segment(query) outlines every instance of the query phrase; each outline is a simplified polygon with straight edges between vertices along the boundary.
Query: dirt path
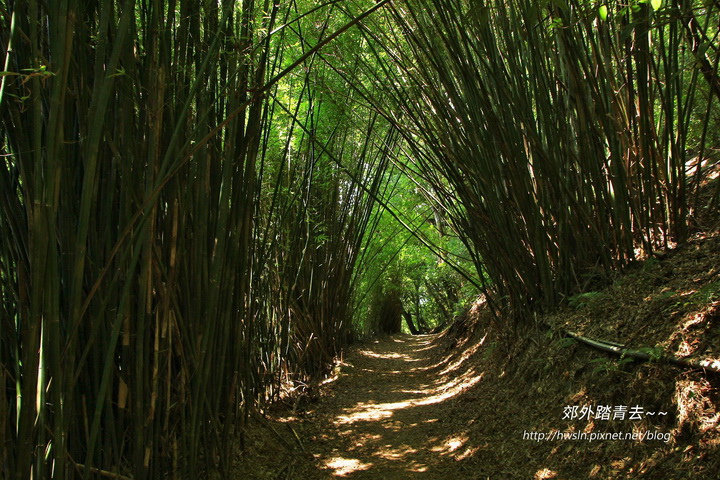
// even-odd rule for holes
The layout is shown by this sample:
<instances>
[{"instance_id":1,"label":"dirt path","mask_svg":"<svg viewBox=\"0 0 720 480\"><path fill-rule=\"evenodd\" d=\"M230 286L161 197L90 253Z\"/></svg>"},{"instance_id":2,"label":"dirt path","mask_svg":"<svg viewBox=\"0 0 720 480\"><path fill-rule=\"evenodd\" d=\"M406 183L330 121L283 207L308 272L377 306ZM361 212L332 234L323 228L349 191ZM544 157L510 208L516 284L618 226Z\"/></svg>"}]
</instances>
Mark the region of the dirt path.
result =
<instances>
[{"instance_id":1,"label":"dirt path","mask_svg":"<svg viewBox=\"0 0 720 480\"><path fill-rule=\"evenodd\" d=\"M450 412L463 406L457 404L456 396L481 380L482 375L467 367L460 368L464 358L457 359L443 358L439 346L433 345L434 336L395 335L353 350L348 356L339 378L332 387L332 394L321 399L306 426L305 434L310 436L304 448L316 459L316 464L329 478L340 477L363 479L450 478L477 478L469 472L461 472L468 466L459 464L475 453L478 447L471 447L461 425L456 424Z\"/></svg>"}]
</instances>

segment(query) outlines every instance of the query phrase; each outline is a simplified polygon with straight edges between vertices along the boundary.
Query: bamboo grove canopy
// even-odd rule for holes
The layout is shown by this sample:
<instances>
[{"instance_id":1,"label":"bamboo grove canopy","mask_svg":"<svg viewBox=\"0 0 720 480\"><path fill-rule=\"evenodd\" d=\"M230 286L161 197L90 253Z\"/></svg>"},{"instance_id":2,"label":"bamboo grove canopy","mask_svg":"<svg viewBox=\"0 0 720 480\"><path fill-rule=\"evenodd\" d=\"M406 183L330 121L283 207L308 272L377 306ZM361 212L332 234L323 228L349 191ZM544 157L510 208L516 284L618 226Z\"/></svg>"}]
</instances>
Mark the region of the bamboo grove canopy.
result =
<instances>
[{"instance_id":1,"label":"bamboo grove canopy","mask_svg":"<svg viewBox=\"0 0 720 480\"><path fill-rule=\"evenodd\" d=\"M433 248L391 203L390 173L405 175L467 251L474 272L463 272L504 318L521 325L529 310L547 309L645 254L686 240L694 211L705 207L696 195L703 168L718 140L718 3L682 0L616 2L500 0L356 0L304 1L174 0L0 1L0 45L4 54L0 90L0 419L1 467L5 478L196 478L229 469L234 449L241 448L245 422L254 409L321 374L353 334L359 286L369 270L369 247L384 211Z\"/></svg>"}]
</instances>

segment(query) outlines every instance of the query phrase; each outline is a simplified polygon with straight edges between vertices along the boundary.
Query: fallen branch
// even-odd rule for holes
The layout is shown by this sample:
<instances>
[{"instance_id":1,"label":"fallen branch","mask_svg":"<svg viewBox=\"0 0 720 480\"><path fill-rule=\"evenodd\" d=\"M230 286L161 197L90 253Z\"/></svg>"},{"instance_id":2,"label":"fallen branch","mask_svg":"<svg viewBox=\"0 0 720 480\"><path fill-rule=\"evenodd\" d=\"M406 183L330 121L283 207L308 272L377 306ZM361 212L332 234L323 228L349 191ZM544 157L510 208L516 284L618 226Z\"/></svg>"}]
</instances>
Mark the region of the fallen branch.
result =
<instances>
[{"instance_id":1,"label":"fallen branch","mask_svg":"<svg viewBox=\"0 0 720 480\"><path fill-rule=\"evenodd\" d=\"M294 428L288 423L286 424L293 434L295 438L303 453L307 453L300 437Z\"/></svg>"},{"instance_id":2,"label":"fallen branch","mask_svg":"<svg viewBox=\"0 0 720 480\"><path fill-rule=\"evenodd\" d=\"M625 357L633 358L644 361L654 361L662 363L669 363L686 368L701 369L705 371L710 371L714 373L720 373L720 361L713 359L705 359L699 360L682 358L671 355L662 355L656 356L646 351L626 348L621 344L604 340L592 339L569 331L565 331L566 335L585 344L606 352L613 353Z\"/></svg>"}]
</instances>

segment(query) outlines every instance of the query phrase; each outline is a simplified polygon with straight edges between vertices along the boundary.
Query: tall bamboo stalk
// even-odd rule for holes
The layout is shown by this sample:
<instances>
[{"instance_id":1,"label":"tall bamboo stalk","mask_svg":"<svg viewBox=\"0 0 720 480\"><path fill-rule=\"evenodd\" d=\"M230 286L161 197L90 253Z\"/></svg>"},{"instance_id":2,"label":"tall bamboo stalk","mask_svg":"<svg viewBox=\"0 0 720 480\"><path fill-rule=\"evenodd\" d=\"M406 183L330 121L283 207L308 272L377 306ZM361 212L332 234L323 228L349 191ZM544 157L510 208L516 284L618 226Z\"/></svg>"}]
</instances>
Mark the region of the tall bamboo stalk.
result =
<instances>
[{"instance_id":1,"label":"tall bamboo stalk","mask_svg":"<svg viewBox=\"0 0 720 480\"><path fill-rule=\"evenodd\" d=\"M324 47L381 7L376 3L352 14L331 17L332 3L319 8L269 2L124 0L0 3L1 42L5 58L0 100L0 230L0 363L0 437L4 478L96 478L99 474L135 478L197 478L230 468L233 448L250 411L292 379L300 381L321 373L343 343L348 329L352 273L372 205L372 193L382 181L384 147L371 144L345 149L342 143L360 127L371 138L393 138L368 113L358 127L347 112L333 116L334 128L324 116L315 76L299 74ZM300 85L294 115L282 117L293 127L284 150L270 140L281 130L279 112L292 107L280 91ZM314 35L305 34L320 18L326 27Z\"/></svg>"},{"instance_id":2,"label":"tall bamboo stalk","mask_svg":"<svg viewBox=\"0 0 720 480\"><path fill-rule=\"evenodd\" d=\"M681 51L682 23L687 16L676 2L655 11L646 2L623 6L609 5L606 20L591 3L575 1L540 5L525 0L477 2L438 0L410 0L393 3L392 17L397 29L366 28L366 35L385 47L376 54L376 62L393 61L384 71L400 68L400 75L385 91L396 111L384 110L414 150L417 172L448 202L442 206L476 253L478 273L486 271L493 282L490 300L516 314L552 307L568 295L592 287L616 269L673 242L681 243L687 238L688 193L685 166L689 158L687 145L692 117L701 117L705 106L696 102L698 84L692 71L704 68L690 53ZM704 18L717 18L713 5L702 11ZM717 51L717 37L710 41Z\"/></svg>"}]
</instances>

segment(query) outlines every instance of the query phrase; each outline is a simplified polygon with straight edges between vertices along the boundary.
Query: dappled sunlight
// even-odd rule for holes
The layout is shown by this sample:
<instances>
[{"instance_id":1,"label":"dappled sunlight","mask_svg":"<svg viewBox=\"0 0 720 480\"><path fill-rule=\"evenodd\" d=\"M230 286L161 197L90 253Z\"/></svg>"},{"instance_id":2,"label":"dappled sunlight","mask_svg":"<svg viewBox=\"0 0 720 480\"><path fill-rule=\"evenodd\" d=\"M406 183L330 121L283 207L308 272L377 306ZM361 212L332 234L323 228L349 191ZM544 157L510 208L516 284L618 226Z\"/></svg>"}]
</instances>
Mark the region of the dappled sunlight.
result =
<instances>
[{"instance_id":1,"label":"dappled sunlight","mask_svg":"<svg viewBox=\"0 0 720 480\"><path fill-rule=\"evenodd\" d=\"M463 433L464 434L456 434L451 436L447 438L441 443L430 448L430 450L436 453L443 454L453 453L463 447L467 443L469 439L467 435Z\"/></svg>"},{"instance_id":2,"label":"dappled sunlight","mask_svg":"<svg viewBox=\"0 0 720 480\"><path fill-rule=\"evenodd\" d=\"M413 398L401 401L382 403L363 402L359 403L346 414L340 415L335 420L336 425L340 425L351 424L360 421L377 421L391 417L396 410L439 403L449 399L478 383L482 378L484 374L476 375L464 375L442 385L434 389L428 389L424 391L418 390L412 391L412 394L422 394L427 396L420 398Z\"/></svg>"},{"instance_id":3,"label":"dappled sunlight","mask_svg":"<svg viewBox=\"0 0 720 480\"><path fill-rule=\"evenodd\" d=\"M439 389L441 391L424 399L410 402L415 405L427 405L441 402L449 399L461 393L465 390L475 385L482 379L484 374L480 374L467 378L461 382L455 382L456 384L444 389Z\"/></svg>"},{"instance_id":4,"label":"dappled sunlight","mask_svg":"<svg viewBox=\"0 0 720 480\"><path fill-rule=\"evenodd\" d=\"M481 324L461 338L439 335L429 341L407 335L359 346L351 358L357 362L347 383L348 394L324 418L327 430L356 432L338 438L342 448L326 455L354 458L372 466L349 477L354 478L515 478L544 479L577 478L608 478L627 475L664 477L676 464L687 474L696 469L706 474L717 461L708 462L720 449L717 382L699 368L687 371L665 366L663 361L646 364L626 363L590 350L566 351L566 341L539 333L527 341L531 351L512 355L517 363L530 362L527 376L513 362L505 361L501 339ZM616 315L606 330L587 323L584 311L572 311L573 319L588 336L628 342L628 348L701 362L717 356L720 312L720 272L716 262L687 266L701 271L659 290L656 284L645 285L637 279L618 294L629 313ZM565 422L564 407L601 405L636 405L649 412L662 408L669 416L622 422L593 418ZM537 431L568 438L598 438L604 442L528 441L524 432ZM648 267L653 279L680 269L668 255ZM581 308L597 308L597 319L609 313L610 294L601 303ZM635 434L632 442L609 440L609 433ZM626 324L641 318L642 329L633 330ZM544 359L542 352L555 347L560 350ZM575 328L559 315L553 322ZM720 239L708 248L720 250ZM662 324L654 318L660 316L668 317ZM657 434L645 439L649 431Z\"/></svg>"},{"instance_id":5,"label":"dappled sunlight","mask_svg":"<svg viewBox=\"0 0 720 480\"><path fill-rule=\"evenodd\" d=\"M720 420L720 414L714 409L712 400L708 396L713 389L707 380L698 381L688 380L681 380L676 383L675 400L677 407L677 426L674 433L675 436L681 434L684 425L693 424L702 434L717 427Z\"/></svg>"},{"instance_id":6,"label":"dappled sunlight","mask_svg":"<svg viewBox=\"0 0 720 480\"><path fill-rule=\"evenodd\" d=\"M351 458L335 457L325 463L327 467L334 470L333 474L336 476L346 476L354 472L366 470L372 467L372 463L364 463L357 459Z\"/></svg>"},{"instance_id":7,"label":"dappled sunlight","mask_svg":"<svg viewBox=\"0 0 720 480\"><path fill-rule=\"evenodd\" d=\"M476 343L468 348L464 349L458 359L453 362L448 364L440 373L442 375L456 371L470 358L477 352L484 343L487 337L487 333L481 340ZM450 359L448 358L446 361Z\"/></svg>"},{"instance_id":8,"label":"dappled sunlight","mask_svg":"<svg viewBox=\"0 0 720 480\"><path fill-rule=\"evenodd\" d=\"M428 469L427 465L422 464L418 462L411 462L410 466L407 469L408 472L417 473L424 473L428 471Z\"/></svg>"},{"instance_id":9,"label":"dappled sunlight","mask_svg":"<svg viewBox=\"0 0 720 480\"><path fill-rule=\"evenodd\" d=\"M399 393L414 395L422 395L427 393L427 387L423 386L421 386L422 390L409 390L407 389L395 390Z\"/></svg>"},{"instance_id":10,"label":"dappled sunlight","mask_svg":"<svg viewBox=\"0 0 720 480\"><path fill-rule=\"evenodd\" d=\"M375 404L360 403L347 415L342 415L338 416L335 423L338 425L351 424L360 421L377 421L392 416L394 410L410 406L411 401L405 401L401 402Z\"/></svg>"},{"instance_id":11,"label":"dappled sunlight","mask_svg":"<svg viewBox=\"0 0 720 480\"><path fill-rule=\"evenodd\" d=\"M482 341L472 345L468 351L457 351L458 355L442 356L429 354L423 350L437 348L432 335L426 337L399 335L384 339L376 344L355 350L354 363L350 371L354 396L352 401L341 406L331 418L337 437L344 440L343 450L334 450L321 460L334 477L353 477L363 471L390 468L398 472L399 478L408 477L432 471L432 466L443 459L463 460L472 457L480 448L465 430L449 435L436 433L446 429L453 420L446 414L458 404L443 405L456 399L483 379L484 373L474 370L467 361L482 346Z\"/></svg>"},{"instance_id":12,"label":"dappled sunlight","mask_svg":"<svg viewBox=\"0 0 720 480\"><path fill-rule=\"evenodd\" d=\"M706 317L705 312L698 312L692 315L691 315L685 320L681 326L682 330L688 330L692 327L699 324L706 322ZM694 293L696 292L691 292Z\"/></svg>"},{"instance_id":13,"label":"dappled sunlight","mask_svg":"<svg viewBox=\"0 0 720 480\"><path fill-rule=\"evenodd\" d=\"M467 446L463 451L455 455L454 456L455 461L462 461L467 459L471 457L477 453L480 449L479 445L474 447L470 446Z\"/></svg>"},{"instance_id":14,"label":"dappled sunlight","mask_svg":"<svg viewBox=\"0 0 720 480\"><path fill-rule=\"evenodd\" d=\"M418 450L407 445L402 445L398 447L394 447L391 445L385 444L382 449L378 451L375 455L379 457L383 458L387 460L400 460L407 456L407 455L417 453Z\"/></svg>"},{"instance_id":15,"label":"dappled sunlight","mask_svg":"<svg viewBox=\"0 0 720 480\"><path fill-rule=\"evenodd\" d=\"M421 360L418 358L414 358L409 355L396 353L392 352L386 353L378 353L367 350L362 350L357 352L365 356L373 358L384 359L396 359L405 361L410 362L416 362Z\"/></svg>"},{"instance_id":16,"label":"dappled sunlight","mask_svg":"<svg viewBox=\"0 0 720 480\"><path fill-rule=\"evenodd\" d=\"M371 442L377 441L382 439L382 435L378 434L366 434L355 434L356 439L353 447L361 447Z\"/></svg>"},{"instance_id":17,"label":"dappled sunlight","mask_svg":"<svg viewBox=\"0 0 720 480\"><path fill-rule=\"evenodd\" d=\"M342 360L338 360L335 365L332 371L327 378L320 382L320 385L327 385L333 383L339 379L341 372L343 368L353 367L353 365L347 362Z\"/></svg>"},{"instance_id":18,"label":"dappled sunlight","mask_svg":"<svg viewBox=\"0 0 720 480\"><path fill-rule=\"evenodd\" d=\"M669 347L675 357L683 359L696 356L712 365L720 365L720 359L710 354L711 349L703 350L705 346L704 339L706 334L713 326L714 319L717 318L719 302L714 301L703 305L702 309L690 312L682 316L676 325L675 329L664 343L665 349ZM702 290L689 290L679 295L687 300L683 300L686 305L692 305L694 296L699 295Z\"/></svg>"},{"instance_id":19,"label":"dappled sunlight","mask_svg":"<svg viewBox=\"0 0 720 480\"><path fill-rule=\"evenodd\" d=\"M544 469L539 470L535 473L534 480L539 480L552 479L556 478L558 474L554 471L547 468L542 468Z\"/></svg>"},{"instance_id":20,"label":"dappled sunlight","mask_svg":"<svg viewBox=\"0 0 720 480\"><path fill-rule=\"evenodd\" d=\"M680 342L675 352L675 356L680 357L687 357L695 353L699 344L699 339L695 339L690 342L687 338L683 338Z\"/></svg>"}]
</instances>

